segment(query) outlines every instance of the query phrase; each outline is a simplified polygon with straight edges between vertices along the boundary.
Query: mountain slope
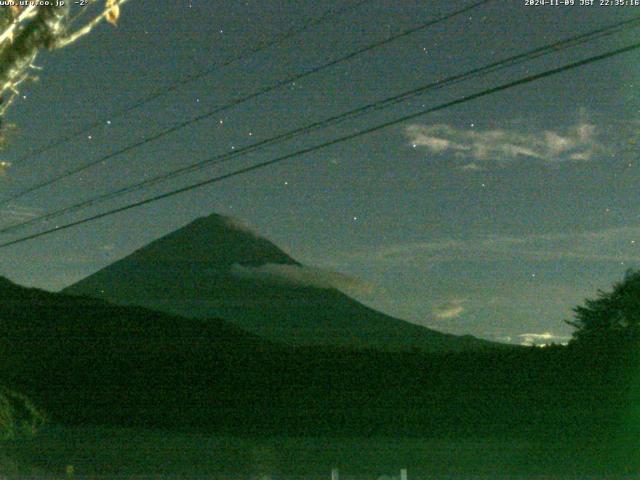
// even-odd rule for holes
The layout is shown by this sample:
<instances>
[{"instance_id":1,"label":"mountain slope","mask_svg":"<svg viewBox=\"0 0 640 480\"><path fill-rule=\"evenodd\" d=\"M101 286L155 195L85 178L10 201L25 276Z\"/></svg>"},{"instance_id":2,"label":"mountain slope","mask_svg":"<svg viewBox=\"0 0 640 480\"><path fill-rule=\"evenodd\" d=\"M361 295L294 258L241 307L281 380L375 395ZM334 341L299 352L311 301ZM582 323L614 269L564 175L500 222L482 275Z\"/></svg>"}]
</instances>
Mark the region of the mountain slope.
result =
<instances>
[{"instance_id":1,"label":"mountain slope","mask_svg":"<svg viewBox=\"0 0 640 480\"><path fill-rule=\"evenodd\" d=\"M88 297L76 297L20 287L0 277L0 382L26 395L55 422L88 425L118 425L214 431L219 434L290 435L460 435L465 436L519 432L530 438L533 429L547 436L552 432L592 434L594 428L611 428L623 412L627 393L621 374L629 376L629 358L622 358L614 369L600 358L558 347L543 349L504 349L427 355L410 352L402 353L310 347L290 348L272 344L219 320L183 318L137 307L116 306Z\"/></svg>"},{"instance_id":2,"label":"mountain slope","mask_svg":"<svg viewBox=\"0 0 640 480\"><path fill-rule=\"evenodd\" d=\"M391 350L418 349L431 352L479 348L492 344L469 336L460 337L441 333L382 314L359 303L331 286L329 282L317 278L317 272L311 272L270 242L227 217L211 214L155 241L66 289L66 293L93 296L124 305L138 305L171 313L196 318L218 317L226 319L246 330L266 338L296 345L323 345Z\"/></svg>"},{"instance_id":3,"label":"mountain slope","mask_svg":"<svg viewBox=\"0 0 640 480\"><path fill-rule=\"evenodd\" d=\"M215 422L219 416L215 408L241 404L241 397L251 401L261 393L255 391L256 386L264 388L264 370L277 371L266 359L278 360L288 349L271 343L218 319L187 319L137 307L114 306L103 301L86 297L75 297L22 287L0 277L0 380L32 397L58 420L76 423L93 422L163 425L185 425L202 415L202 421Z\"/></svg>"}]
</instances>

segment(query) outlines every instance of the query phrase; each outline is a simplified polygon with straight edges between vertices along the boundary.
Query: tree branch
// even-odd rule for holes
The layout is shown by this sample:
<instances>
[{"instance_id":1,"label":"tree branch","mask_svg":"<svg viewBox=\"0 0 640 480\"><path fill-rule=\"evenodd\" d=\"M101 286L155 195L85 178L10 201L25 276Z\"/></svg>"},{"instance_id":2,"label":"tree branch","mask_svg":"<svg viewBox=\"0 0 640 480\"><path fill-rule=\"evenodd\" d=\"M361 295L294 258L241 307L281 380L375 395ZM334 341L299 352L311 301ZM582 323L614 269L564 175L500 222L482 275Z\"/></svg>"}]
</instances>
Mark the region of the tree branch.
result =
<instances>
[{"instance_id":1,"label":"tree branch","mask_svg":"<svg viewBox=\"0 0 640 480\"><path fill-rule=\"evenodd\" d=\"M54 46L55 49L63 48L73 43L82 37L88 34L100 23L108 17L112 8L107 7L102 13L89 22L83 27L68 35L58 40ZM116 8L124 4L129 0L119 0L113 4Z\"/></svg>"}]
</instances>

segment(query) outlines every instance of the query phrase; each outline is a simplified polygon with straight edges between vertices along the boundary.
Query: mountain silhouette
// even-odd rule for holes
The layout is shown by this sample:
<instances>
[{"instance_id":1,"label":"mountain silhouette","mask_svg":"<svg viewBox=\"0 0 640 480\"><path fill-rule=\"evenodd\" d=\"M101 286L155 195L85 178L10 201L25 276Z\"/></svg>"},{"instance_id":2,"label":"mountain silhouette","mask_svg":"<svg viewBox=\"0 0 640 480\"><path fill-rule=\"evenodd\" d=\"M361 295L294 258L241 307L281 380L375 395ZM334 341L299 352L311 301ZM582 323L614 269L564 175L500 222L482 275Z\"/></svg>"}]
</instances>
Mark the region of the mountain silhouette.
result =
<instances>
[{"instance_id":1,"label":"mountain silhouette","mask_svg":"<svg viewBox=\"0 0 640 480\"><path fill-rule=\"evenodd\" d=\"M64 290L65 293L91 296L124 305L137 305L191 318L222 318L264 338L297 346L315 345L380 349L391 351L414 349L430 352L473 349L496 344L469 336L457 336L443 333L388 316L363 305L332 286L332 274L303 266L275 245L232 218L214 214L199 219L145 246Z\"/></svg>"},{"instance_id":2,"label":"mountain silhouette","mask_svg":"<svg viewBox=\"0 0 640 480\"><path fill-rule=\"evenodd\" d=\"M103 300L22 287L0 276L0 379L8 388L25 394L55 422L73 425L119 425L155 428L201 429L220 432L259 434L279 432L318 433L398 430L400 417L407 430L427 428L431 432L440 422L444 404L456 409L451 418L460 418L457 402L451 402L453 391L461 398L471 398L478 393L478 372L472 370L462 375L460 367L467 364L482 371L496 364L494 354L512 354L504 349L438 354L431 357L413 352L397 353L324 347L291 347L267 341L223 320L185 318L139 307L113 305ZM477 415L475 403L467 415ZM415 418L417 405L421 410L419 421ZM419 396L416 387L424 383Z\"/></svg>"},{"instance_id":3,"label":"mountain silhouette","mask_svg":"<svg viewBox=\"0 0 640 480\"><path fill-rule=\"evenodd\" d=\"M116 306L98 299L72 296L19 286L0 276L0 377L5 384L30 397L57 421L76 423L161 424L184 425L207 418L211 424L221 417L214 409L222 405L237 405L240 398L253 399L255 389L265 375L258 367L262 365L269 371L278 371L264 358L277 360L287 348L264 340L220 319L188 319L137 307Z\"/></svg>"},{"instance_id":4,"label":"mountain silhouette","mask_svg":"<svg viewBox=\"0 0 640 480\"><path fill-rule=\"evenodd\" d=\"M18 286L0 277L0 377L3 387L25 395L55 423L75 425L119 425L247 435L318 435L391 434L468 435L516 433L554 435L559 432L588 435L613 428L623 409L631 362L629 356L610 362L583 350L572 351L562 347L482 349L428 354L310 346L295 348L267 341L223 320L185 318L139 307L119 306L86 296L74 296Z\"/></svg>"}]
</instances>

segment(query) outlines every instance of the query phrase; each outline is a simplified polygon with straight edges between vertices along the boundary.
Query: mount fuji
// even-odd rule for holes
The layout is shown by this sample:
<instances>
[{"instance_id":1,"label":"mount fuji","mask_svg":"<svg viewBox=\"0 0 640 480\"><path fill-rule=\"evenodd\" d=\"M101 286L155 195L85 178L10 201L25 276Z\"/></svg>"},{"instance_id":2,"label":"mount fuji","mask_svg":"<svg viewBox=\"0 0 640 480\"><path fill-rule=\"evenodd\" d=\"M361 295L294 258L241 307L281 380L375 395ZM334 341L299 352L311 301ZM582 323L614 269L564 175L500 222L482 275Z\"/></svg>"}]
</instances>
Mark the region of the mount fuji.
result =
<instances>
[{"instance_id":1,"label":"mount fuji","mask_svg":"<svg viewBox=\"0 0 640 480\"><path fill-rule=\"evenodd\" d=\"M303 266L271 242L233 218L211 213L149 244L67 288L63 293L101 298L116 304L141 306L177 315L195 318L220 318L228 320L245 330L270 340L297 346L326 346L394 351L418 350L427 352L456 351L488 347L496 344L469 336L457 336L436 331L385 315L358 302L336 288L341 283L334 280L346 277Z\"/></svg>"}]
</instances>

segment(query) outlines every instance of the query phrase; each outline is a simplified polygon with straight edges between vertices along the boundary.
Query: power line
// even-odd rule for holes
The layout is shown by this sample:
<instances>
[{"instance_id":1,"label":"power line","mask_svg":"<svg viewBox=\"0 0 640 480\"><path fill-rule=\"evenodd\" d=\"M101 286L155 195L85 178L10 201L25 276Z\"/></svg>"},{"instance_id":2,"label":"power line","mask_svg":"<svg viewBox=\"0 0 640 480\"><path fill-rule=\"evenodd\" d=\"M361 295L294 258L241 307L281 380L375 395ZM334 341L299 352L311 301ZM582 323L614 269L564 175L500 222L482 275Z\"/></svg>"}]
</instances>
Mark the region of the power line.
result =
<instances>
[{"instance_id":1,"label":"power line","mask_svg":"<svg viewBox=\"0 0 640 480\"><path fill-rule=\"evenodd\" d=\"M155 91L132 104L84 127L30 152L17 159L15 163L20 163L66 143L76 137L87 133L95 128L104 124L107 120L120 117L186 85L210 75L219 70L241 61L250 56L287 41L313 27L358 8L371 0L361 0L356 3L336 10L329 10L318 17L303 22L301 26L291 28L266 41L259 43L255 46L247 49L237 55L226 60L221 63L182 78L161 89Z\"/></svg>"},{"instance_id":2,"label":"power line","mask_svg":"<svg viewBox=\"0 0 640 480\"><path fill-rule=\"evenodd\" d=\"M255 143L234 151L224 153L156 176L110 192L105 193L66 207L46 213L0 229L0 233L7 233L22 227L41 222L109 200L168 180L189 173L203 169L212 165L221 163L277 143L323 128L379 110L433 90L456 84L460 82L498 71L539 57L581 44L640 25L640 16L549 44L535 49L500 60L491 64L449 77L355 109Z\"/></svg>"},{"instance_id":3,"label":"power line","mask_svg":"<svg viewBox=\"0 0 640 480\"><path fill-rule=\"evenodd\" d=\"M503 91L571 70L586 65L629 52L640 49L640 42L594 56L537 74L532 75L491 88L487 89L414 113L353 133L267 161L260 163L202 181L120 207L43 231L0 244L0 248L4 248L76 226L90 222L183 193L233 177L241 175L279 163L294 157L300 156L360 137L418 117Z\"/></svg>"},{"instance_id":4,"label":"power line","mask_svg":"<svg viewBox=\"0 0 640 480\"><path fill-rule=\"evenodd\" d=\"M289 84L350 60L358 56L409 35L468 12L494 0L482 0L470 5L416 26L364 47L348 54L277 82L238 99L188 120L179 123L142 140L128 145L88 163L62 173L56 176L20 191L0 201L0 206L5 205L24 196L77 174L118 156L123 154L201 121L246 102L271 92Z\"/></svg>"}]
</instances>

